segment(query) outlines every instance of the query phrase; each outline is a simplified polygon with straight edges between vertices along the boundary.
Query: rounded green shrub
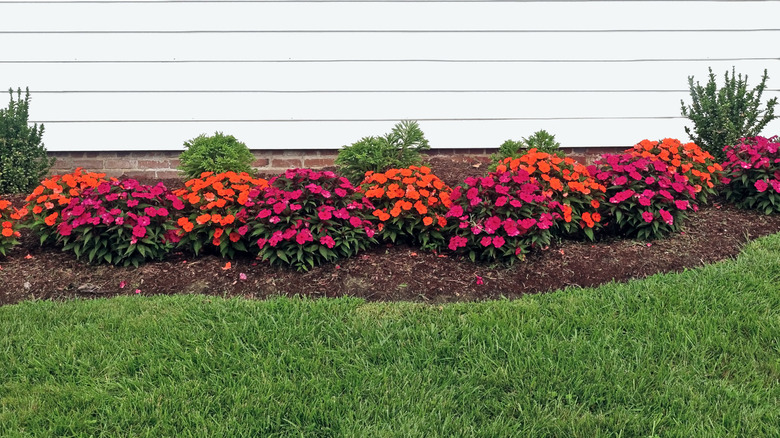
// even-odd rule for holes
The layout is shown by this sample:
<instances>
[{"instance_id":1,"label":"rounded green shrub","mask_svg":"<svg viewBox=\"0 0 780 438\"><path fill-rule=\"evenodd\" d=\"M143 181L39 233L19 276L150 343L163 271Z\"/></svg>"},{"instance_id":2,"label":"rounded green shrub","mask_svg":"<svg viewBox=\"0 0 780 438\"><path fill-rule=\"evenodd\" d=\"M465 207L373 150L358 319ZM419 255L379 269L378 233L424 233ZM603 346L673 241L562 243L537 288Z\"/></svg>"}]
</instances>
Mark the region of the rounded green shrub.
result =
<instances>
[{"instance_id":1,"label":"rounded green shrub","mask_svg":"<svg viewBox=\"0 0 780 438\"><path fill-rule=\"evenodd\" d=\"M254 156L246 145L231 135L224 135L220 132L216 132L213 136L201 135L184 143L186 149L180 156L180 164L179 169L187 179L199 178L203 172L221 173L230 171L238 173L245 172L249 174L255 173L251 166Z\"/></svg>"}]
</instances>

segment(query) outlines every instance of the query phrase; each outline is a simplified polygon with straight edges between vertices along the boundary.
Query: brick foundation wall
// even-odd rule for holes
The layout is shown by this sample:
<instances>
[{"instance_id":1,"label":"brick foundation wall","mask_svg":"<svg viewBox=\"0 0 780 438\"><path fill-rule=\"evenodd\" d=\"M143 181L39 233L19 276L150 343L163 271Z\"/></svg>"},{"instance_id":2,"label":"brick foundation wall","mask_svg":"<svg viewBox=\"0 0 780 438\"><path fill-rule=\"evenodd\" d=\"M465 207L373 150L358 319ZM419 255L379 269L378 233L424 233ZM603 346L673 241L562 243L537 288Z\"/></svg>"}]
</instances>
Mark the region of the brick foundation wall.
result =
<instances>
[{"instance_id":1,"label":"brick foundation wall","mask_svg":"<svg viewBox=\"0 0 780 438\"><path fill-rule=\"evenodd\" d=\"M111 176L126 176L136 178L163 179L178 177L179 156L182 151L115 151L109 152L91 151L89 152L49 152L49 155L57 159L51 171L52 174L69 173L79 166L89 171L103 172ZM253 152L255 159L252 166L264 174L274 174L290 168L320 168L333 166L338 150L263 150ZM438 149L426 151L428 156L455 156L487 162L490 156L498 148L478 148L474 149ZM581 162L589 164L601 154L618 152L626 148L590 147L592 148L563 148L567 154Z\"/></svg>"}]
</instances>

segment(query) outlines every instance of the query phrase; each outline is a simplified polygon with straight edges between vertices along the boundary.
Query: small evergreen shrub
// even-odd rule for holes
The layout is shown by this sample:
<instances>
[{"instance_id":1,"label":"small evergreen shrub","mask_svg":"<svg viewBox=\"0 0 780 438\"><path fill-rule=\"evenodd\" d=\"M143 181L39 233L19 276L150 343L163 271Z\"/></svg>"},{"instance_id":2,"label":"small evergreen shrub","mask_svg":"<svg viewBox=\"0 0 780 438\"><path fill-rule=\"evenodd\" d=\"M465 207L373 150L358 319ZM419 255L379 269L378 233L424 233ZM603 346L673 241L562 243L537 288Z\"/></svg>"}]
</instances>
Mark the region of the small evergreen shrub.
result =
<instances>
[{"instance_id":1,"label":"small evergreen shrub","mask_svg":"<svg viewBox=\"0 0 780 438\"><path fill-rule=\"evenodd\" d=\"M224 135L220 132L216 132L213 136L201 135L184 143L186 150L180 154L180 164L179 169L187 180L197 178L204 172L222 173L229 172L254 174L251 164L254 160L254 156L246 145L231 135Z\"/></svg>"},{"instance_id":2,"label":"small evergreen shrub","mask_svg":"<svg viewBox=\"0 0 780 438\"><path fill-rule=\"evenodd\" d=\"M765 109L760 109L762 94L766 87L767 71L765 70L760 83L755 89L748 90L747 75L743 78L741 74L737 75L732 67L731 77L726 70L724 88L718 89L715 76L710 67L708 83L703 87L690 76L688 80L692 102L688 107L682 99L682 116L688 117L693 123L693 130L686 126L685 131L693 141L721 162L725 159L724 146L738 144L740 138L757 136L768 123L776 118L774 108L778 101L776 97L767 101Z\"/></svg>"},{"instance_id":3,"label":"small evergreen shrub","mask_svg":"<svg viewBox=\"0 0 780 438\"><path fill-rule=\"evenodd\" d=\"M227 172L218 174L207 172L199 178L187 181L184 188L174 191L184 206L177 219L178 233L181 238L180 247L191 249L197 255L204 249L217 251L222 257L233 258L237 252L243 253L247 252L249 224L247 208L252 205L250 198L268 185L266 180L253 177L246 173Z\"/></svg>"},{"instance_id":4,"label":"small evergreen shrub","mask_svg":"<svg viewBox=\"0 0 780 438\"><path fill-rule=\"evenodd\" d=\"M377 228L379 238L391 242L404 241L419 245L424 249L441 247L445 239L440 229L448 223L445 216L450 206L449 196L452 190L427 167L410 166L402 169L391 169L382 173L368 173L359 189L374 206L373 215L379 222Z\"/></svg>"},{"instance_id":5,"label":"small evergreen shrub","mask_svg":"<svg viewBox=\"0 0 780 438\"><path fill-rule=\"evenodd\" d=\"M316 265L352 256L376 243L374 224L370 221L373 205L344 177L340 177L329 171L314 171L310 169L289 169L284 173L269 180L266 189L253 191L249 199L252 204L249 212L251 235L257 245L252 245L258 257L273 264L293 267L300 271L305 271Z\"/></svg>"},{"instance_id":6,"label":"small evergreen shrub","mask_svg":"<svg viewBox=\"0 0 780 438\"><path fill-rule=\"evenodd\" d=\"M407 168L411 166L419 166L423 163L422 151L430 149L428 142L416 121L402 121L394 126L391 132L382 137L366 137L349 146L345 146L339 150L335 163L339 169L339 173L346 177L354 184L359 184L368 172L381 173L393 168Z\"/></svg>"},{"instance_id":7,"label":"small evergreen shrub","mask_svg":"<svg viewBox=\"0 0 780 438\"><path fill-rule=\"evenodd\" d=\"M745 138L742 142L725 148L727 158L724 164L726 175L724 193L727 199L741 208L756 209L766 214L776 213L780 212L780 137L776 136L769 139L762 137Z\"/></svg>"},{"instance_id":8,"label":"small evergreen shrub","mask_svg":"<svg viewBox=\"0 0 780 438\"><path fill-rule=\"evenodd\" d=\"M517 158L526 153L531 149L535 149L540 152L557 155L562 157L564 154L560 147L560 143L555 140L555 136L549 133L545 130L539 130L527 138L523 138L519 141L507 140L501 145L496 153L491 155L491 163L489 170L494 171L498 164L509 158Z\"/></svg>"},{"instance_id":9,"label":"small evergreen shrub","mask_svg":"<svg viewBox=\"0 0 780 438\"><path fill-rule=\"evenodd\" d=\"M8 90L11 98L7 108L0 109L0 193L12 194L30 192L49 171L54 162L54 158L49 158L42 140L44 126L35 124L31 128L28 124L30 95L27 89L23 100L21 96L21 90L18 88L16 101L13 95L13 90Z\"/></svg>"}]
</instances>

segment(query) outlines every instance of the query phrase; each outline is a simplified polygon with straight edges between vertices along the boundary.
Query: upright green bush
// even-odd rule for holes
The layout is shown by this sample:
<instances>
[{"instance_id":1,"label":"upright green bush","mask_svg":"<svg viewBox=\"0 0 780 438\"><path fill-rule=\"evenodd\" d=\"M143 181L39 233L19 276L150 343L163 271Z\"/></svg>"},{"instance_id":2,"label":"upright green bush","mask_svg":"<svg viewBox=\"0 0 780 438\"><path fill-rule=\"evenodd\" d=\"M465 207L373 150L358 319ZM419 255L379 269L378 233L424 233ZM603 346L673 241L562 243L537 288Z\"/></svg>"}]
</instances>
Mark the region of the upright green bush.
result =
<instances>
[{"instance_id":1,"label":"upright green bush","mask_svg":"<svg viewBox=\"0 0 780 438\"><path fill-rule=\"evenodd\" d=\"M359 184L365 176L366 172L371 171L381 173L393 168L405 168L422 165L423 159L420 151L431 149L417 121L402 121L394 126L391 132L381 137L366 137L349 146L344 146L339 152L335 163L338 167L341 174L346 177L354 184Z\"/></svg>"},{"instance_id":2,"label":"upright green bush","mask_svg":"<svg viewBox=\"0 0 780 438\"><path fill-rule=\"evenodd\" d=\"M768 77L765 69L760 85L748 91L747 75L743 78L741 74L737 75L732 67L731 77L726 71L724 87L718 90L715 76L710 67L708 83L703 87L690 76L688 80L692 103L688 107L682 99L682 116L688 117L694 124L693 130L686 126L685 130L692 141L721 161L726 158L723 148L728 145L738 144L741 138L758 136L764 127L775 118L774 108L778 100L774 98L767 101L765 110L760 109L761 99Z\"/></svg>"},{"instance_id":3,"label":"upright green bush","mask_svg":"<svg viewBox=\"0 0 780 438\"><path fill-rule=\"evenodd\" d=\"M42 139L44 128L43 124L34 124L31 128L28 124L30 92L26 90L24 99L21 98L21 89L17 89L17 96L15 100L13 90L9 88L10 100L7 108L0 109L0 193L23 193L31 191L48 172L55 160L48 157Z\"/></svg>"},{"instance_id":4,"label":"upright green bush","mask_svg":"<svg viewBox=\"0 0 780 438\"><path fill-rule=\"evenodd\" d=\"M494 171L499 163L503 162L506 158L518 158L532 149L537 149L537 151L556 155L560 157L564 156L563 152L560 148L560 143L555 140L555 135L549 133L545 130L539 130L527 138L523 138L519 141L507 140L501 145L496 153L491 155L491 164L488 170Z\"/></svg>"},{"instance_id":5,"label":"upright green bush","mask_svg":"<svg viewBox=\"0 0 780 438\"><path fill-rule=\"evenodd\" d=\"M221 173L229 172L254 174L251 164L254 160L254 156L246 145L231 135L224 135L220 132L216 132L214 136L201 135L184 143L186 149L180 156L180 164L179 169L187 179L199 178L205 172Z\"/></svg>"}]
</instances>

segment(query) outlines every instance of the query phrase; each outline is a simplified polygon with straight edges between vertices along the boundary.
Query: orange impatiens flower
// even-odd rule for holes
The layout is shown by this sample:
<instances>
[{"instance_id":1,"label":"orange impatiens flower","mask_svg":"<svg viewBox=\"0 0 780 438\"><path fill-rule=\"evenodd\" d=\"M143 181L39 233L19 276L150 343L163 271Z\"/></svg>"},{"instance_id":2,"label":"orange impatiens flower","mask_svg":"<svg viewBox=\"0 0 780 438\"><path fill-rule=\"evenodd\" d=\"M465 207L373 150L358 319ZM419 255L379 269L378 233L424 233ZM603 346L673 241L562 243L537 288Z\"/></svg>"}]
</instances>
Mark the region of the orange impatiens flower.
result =
<instances>
[{"instance_id":1,"label":"orange impatiens flower","mask_svg":"<svg viewBox=\"0 0 780 438\"><path fill-rule=\"evenodd\" d=\"M209 214L202 214L196 218L196 223L200 225L206 224L207 223L211 220L212 216Z\"/></svg>"},{"instance_id":2,"label":"orange impatiens flower","mask_svg":"<svg viewBox=\"0 0 780 438\"><path fill-rule=\"evenodd\" d=\"M446 225L445 215L451 205L450 198L451 189L437 177L431 173L431 168L424 166L412 166L401 169L391 169L385 172L368 174L358 189L376 208L372 214L381 222L382 227L377 228L383 236L405 236L412 239L418 239L427 233L427 227L441 227ZM409 221L411 221L415 230L410 232Z\"/></svg>"},{"instance_id":3,"label":"orange impatiens flower","mask_svg":"<svg viewBox=\"0 0 780 438\"><path fill-rule=\"evenodd\" d=\"M57 216L58 218L58 214L59 213L55 212L47 216L46 215L45 221L46 225L51 226L53 226L56 222Z\"/></svg>"}]
</instances>

